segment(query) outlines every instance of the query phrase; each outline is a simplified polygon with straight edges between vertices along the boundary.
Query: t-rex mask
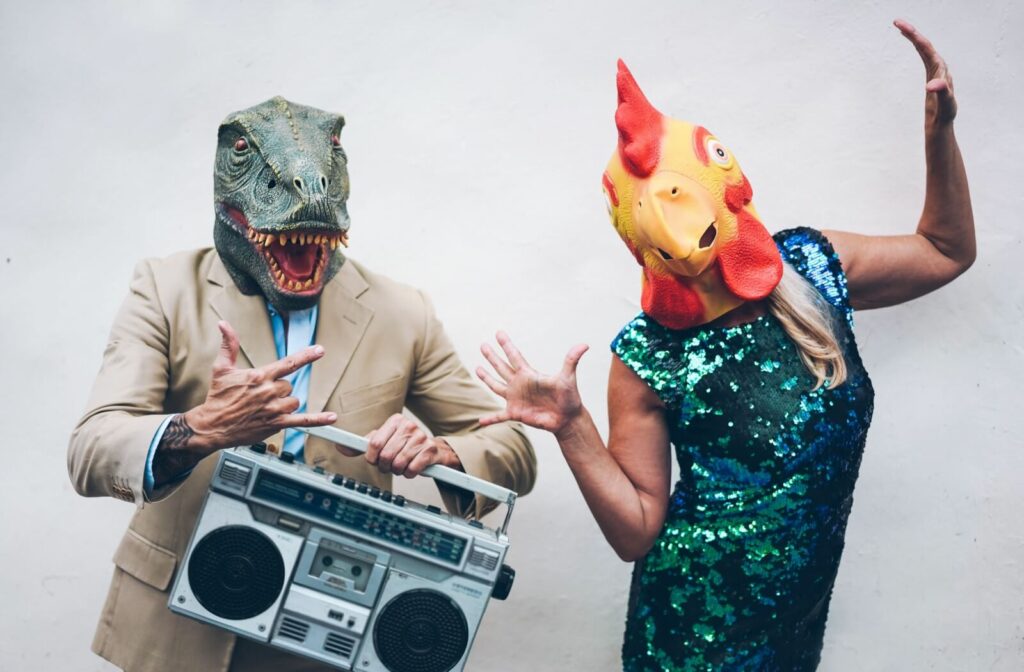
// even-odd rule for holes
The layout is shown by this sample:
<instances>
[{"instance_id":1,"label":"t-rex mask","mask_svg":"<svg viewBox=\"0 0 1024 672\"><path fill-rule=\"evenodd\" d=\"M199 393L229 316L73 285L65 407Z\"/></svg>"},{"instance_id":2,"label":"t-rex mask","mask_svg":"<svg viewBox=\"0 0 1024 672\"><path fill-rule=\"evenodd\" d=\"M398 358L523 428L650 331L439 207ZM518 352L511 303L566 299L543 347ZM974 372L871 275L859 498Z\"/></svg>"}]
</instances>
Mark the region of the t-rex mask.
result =
<instances>
[{"instance_id":1,"label":"t-rex mask","mask_svg":"<svg viewBox=\"0 0 1024 672\"><path fill-rule=\"evenodd\" d=\"M345 261L337 246L346 244L350 222L346 207L349 190L347 160L339 139L344 117L276 98L228 116L219 128L214 177L215 218L214 239L220 257L241 291L246 294L261 293L278 311L302 310L315 304L325 285Z\"/></svg>"},{"instance_id":2,"label":"t-rex mask","mask_svg":"<svg viewBox=\"0 0 1024 672\"><path fill-rule=\"evenodd\" d=\"M612 223L643 269L642 310L659 323L671 329L684 329L712 321L746 301L763 299L775 288L783 273L781 256L751 203L752 188L730 152L706 128L663 116L647 100L623 62L618 61L618 106L615 117L620 141L602 179Z\"/></svg>"}]
</instances>

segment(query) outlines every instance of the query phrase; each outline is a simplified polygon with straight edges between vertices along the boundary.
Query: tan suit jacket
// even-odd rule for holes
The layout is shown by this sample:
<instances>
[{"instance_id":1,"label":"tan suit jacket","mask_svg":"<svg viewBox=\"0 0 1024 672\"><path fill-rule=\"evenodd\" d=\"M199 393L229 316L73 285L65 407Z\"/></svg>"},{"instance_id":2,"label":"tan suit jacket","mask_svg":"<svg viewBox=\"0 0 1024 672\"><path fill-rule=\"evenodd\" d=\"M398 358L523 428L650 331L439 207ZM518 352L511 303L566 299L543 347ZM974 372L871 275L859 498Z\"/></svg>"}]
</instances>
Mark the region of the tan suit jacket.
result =
<instances>
[{"instance_id":1,"label":"tan suit jacket","mask_svg":"<svg viewBox=\"0 0 1024 672\"><path fill-rule=\"evenodd\" d=\"M245 296L239 291L213 249L203 249L139 263L127 297L115 321L88 405L69 442L69 473L77 492L87 496L111 496L135 503L138 508L114 556L115 571L93 644L93 651L129 672L223 671L229 666L235 639L226 632L173 614L166 606L168 590L191 533L209 483L215 455L203 461L185 481L153 492L152 501L144 501L143 484L145 462L153 435L164 418L203 403L220 341L217 322L226 319L240 335L239 366L261 366L277 359L266 304L261 296ZM421 292L371 272L349 259L321 295L315 341L325 347L325 357L313 364L307 401L308 412L336 411L338 426L363 435L406 407L437 435L445 438L459 456L466 471L524 494L532 488L536 474L535 456L521 426L509 423L481 429L476 420L498 405L462 366L429 301ZM360 457L345 458L329 443L309 436L304 450L307 462L389 489L392 476L382 474ZM456 492L442 490L446 506L460 514L483 514L484 501L461 501ZM267 442L282 445L280 433Z\"/></svg>"}]
</instances>

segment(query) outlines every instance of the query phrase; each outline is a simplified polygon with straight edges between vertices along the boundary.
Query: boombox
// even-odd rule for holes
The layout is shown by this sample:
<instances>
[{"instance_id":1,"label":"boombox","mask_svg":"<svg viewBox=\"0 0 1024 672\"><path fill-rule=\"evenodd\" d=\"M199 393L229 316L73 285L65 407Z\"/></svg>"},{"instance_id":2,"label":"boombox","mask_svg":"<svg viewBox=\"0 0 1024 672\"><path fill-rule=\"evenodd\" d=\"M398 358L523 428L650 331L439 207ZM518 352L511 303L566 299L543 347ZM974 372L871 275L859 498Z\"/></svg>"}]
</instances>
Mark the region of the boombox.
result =
<instances>
[{"instance_id":1,"label":"boombox","mask_svg":"<svg viewBox=\"0 0 1024 672\"><path fill-rule=\"evenodd\" d=\"M205 501L170 594L169 606L172 611L341 669L371 672L443 672L462 670L489 598L504 599L510 591L515 574L504 562L509 545L506 533L516 495L505 488L435 464L422 473L508 505L502 527L492 530L476 520L464 520L357 481L294 462L291 455L270 456L263 444L222 450ZM366 450L366 439L330 426L302 430L356 450Z\"/></svg>"}]
</instances>

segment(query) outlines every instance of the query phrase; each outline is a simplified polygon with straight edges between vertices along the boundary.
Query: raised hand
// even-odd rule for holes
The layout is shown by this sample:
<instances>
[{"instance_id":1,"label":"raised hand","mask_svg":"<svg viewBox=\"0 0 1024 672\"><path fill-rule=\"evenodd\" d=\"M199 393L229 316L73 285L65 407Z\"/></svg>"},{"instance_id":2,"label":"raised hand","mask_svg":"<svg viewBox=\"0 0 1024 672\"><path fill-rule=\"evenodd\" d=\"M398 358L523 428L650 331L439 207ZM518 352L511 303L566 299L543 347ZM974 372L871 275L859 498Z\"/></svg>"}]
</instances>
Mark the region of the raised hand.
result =
<instances>
[{"instance_id":1,"label":"raised hand","mask_svg":"<svg viewBox=\"0 0 1024 672\"><path fill-rule=\"evenodd\" d=\"M583 408L577 385L576 370L580 359L589 348L585 345L577 345L570 349L559 372L554 375L545 375L531 367L505 332L498 332L496 338L508 360L504 359L488 344L481 345L481 352L493 368L498 378L493 377L483 366L476 368L477 376L496 394L506 400L506 409L481 419L481 424L486 425L512 420L557 434L582 412Z\"/></svg>"},{"instance_id":2,"label":"raised hand","mask_svg":"<svg viewBox=\"0 0 1024 672\"><path fill-rule=\"evenodd\" d=\"M955 119L957 112L957 104L954 93L952 77L945 62L928 39L909 23L903 20L895 20L894 24L907 39L911 42L918 52L925 66L926 72L926 120L941 123L949 123Z\"/></svg>"},{"instance_id":3,"label":"raised hand","mask_svg":"<svg viewBox=\"0 0 1024 672\"><path fill-rule=\"evenodd\" d=\"M236 368L239 345L237 335L227 321L218 324L222 337L221 347L212 369L212 378L206 401L201 405L185 413L184 420L193 432L191 446L211 452L217 449L260 441L282 429L291 427L329 425L337 419L333 412L295 414L300 401L291 395L292 389L284 377L321 358L324 352L322 346L312 346L302 351L261 367L250 369Z\"/></svg>"}]
</instances>

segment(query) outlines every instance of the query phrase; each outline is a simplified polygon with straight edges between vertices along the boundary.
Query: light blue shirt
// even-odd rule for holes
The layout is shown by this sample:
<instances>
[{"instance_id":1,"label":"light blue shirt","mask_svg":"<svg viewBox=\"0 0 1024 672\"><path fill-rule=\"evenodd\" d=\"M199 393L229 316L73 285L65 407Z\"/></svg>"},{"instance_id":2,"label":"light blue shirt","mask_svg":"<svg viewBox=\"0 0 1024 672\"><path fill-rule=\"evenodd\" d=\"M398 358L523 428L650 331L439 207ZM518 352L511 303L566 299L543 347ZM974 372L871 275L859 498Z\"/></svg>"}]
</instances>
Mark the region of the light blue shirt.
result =
<instances>
[{"instance_id":1,"label":"light blue shirt","mask_svg":"<svg viewBox=\"0 0 1024 672\"><path fill-rule=\"evenodd\" d=\"M318 313L318 309L316 305L309 309L289 312L287 330L280 314L273 306L267 304L278 359L300 352L313 344L314 340ZM292 386L292 396L297 398L300 403L296 413L304 413L307 408L308 391L311 372L311 363L284 377ZM160 441L172 416L170 416L159 426L150 443L144 474L144 492L148 499L155 486L155 481L152 470L152 463L156 448ZM283 451L294 454L297 461L303 461L305 434L293 429L286 429L284 437ZM191 470L180 475L177 480L188 475Z\"/></svg>"}]
</instances>

